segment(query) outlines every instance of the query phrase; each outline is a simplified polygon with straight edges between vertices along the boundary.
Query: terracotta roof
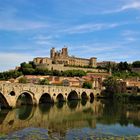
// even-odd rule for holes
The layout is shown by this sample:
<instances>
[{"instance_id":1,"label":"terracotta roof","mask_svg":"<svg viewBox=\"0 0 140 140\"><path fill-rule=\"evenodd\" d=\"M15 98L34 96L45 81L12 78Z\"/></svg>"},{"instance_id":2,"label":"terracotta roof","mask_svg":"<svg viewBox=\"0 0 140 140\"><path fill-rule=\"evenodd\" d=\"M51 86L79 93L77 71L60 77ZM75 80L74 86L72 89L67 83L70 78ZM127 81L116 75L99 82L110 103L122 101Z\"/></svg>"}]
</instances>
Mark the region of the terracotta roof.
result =
<instances>
[{"instance_id":1,"label":"terracotta roof","mask_svg":"<svg viewBox=\"0 0 140 140\"><path fill-rule=\"evenodd\" d=\"M79 82L79 80L75 78L73 78L69 77L71 78L66 78L63 80L67 80L71 82Z\"/></svg>"}]
</instances>

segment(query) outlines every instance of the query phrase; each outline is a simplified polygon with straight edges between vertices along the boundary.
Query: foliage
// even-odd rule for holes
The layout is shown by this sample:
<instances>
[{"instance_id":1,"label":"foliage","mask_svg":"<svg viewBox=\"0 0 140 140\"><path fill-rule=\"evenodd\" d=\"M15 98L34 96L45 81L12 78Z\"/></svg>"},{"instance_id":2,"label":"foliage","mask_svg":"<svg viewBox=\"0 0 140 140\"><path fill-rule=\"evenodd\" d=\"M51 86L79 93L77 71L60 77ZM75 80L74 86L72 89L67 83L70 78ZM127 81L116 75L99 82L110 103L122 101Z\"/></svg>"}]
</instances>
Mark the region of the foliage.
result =
<instances>
[{"instance_id":1,"label":"foliage","mask_svg":"<svg viewBox=\"0 0 140 140\"><path fill-rule=\"evenodd\" d=\"M114 98L118 100L126 102L127 101L134 101L132 100L136 101L139 101L140 99L140 95L133 94L129 93L116 93L118 94L114 94Z\"/></svg>"},{"instance_id":2,"label":"foliage","mask_svg":"<svg viewBox=\"0 0 140 140\"><path fill-rule=\"evenodd\" d=\"M62 72L62 75L68 77L72 77L76 76L81 77L86 75L86 72L82 70L69 70Z\"/></svg>"},{"instance_id":3,"label":"foliage","mask_svg":"<svg viewBox=\"0 0 140 140\"><path fill-rule=\"evenodd\" d=\"M0 75L0 80L7 80L12 78L16 78L22 75L22 72L20 72L16 70L10 70L12 71L1 72Z\"/></svg>"},{"instance_id":4,"label":"foliage","mask_svg":"<svg viewBox=\"0 0 140 140\"><path fill-rule=\"evenodd\" d=\"M51 72L47 69L36 68L34 74L37 75L51 75Z\"/></svg>"},{"instance_id":5,"label":"foliage","mask_svg":"<svg viewBox=\"0 0 140 140\"><path fill-rule=\"evenodd\" d=\"M132 63L132 67L135 68L140 68L140 61L135 61Z\"/></svg>"},{"instance_id":6,"label":"foliage","mask_svg":"<svg viewBox=\"0 0 140 140\"><path fill-rule=\"evenodd\" d=\"M109 97L113 97L114 94L119 93L120 93L120 89L121 91L120 87L120 83L121 82L117 81L117 79L113 77L109 77L103 81L103 85L105 88L105 96Z\"/></svg>"},{"instance_id":7,"label":"foliage","mask_svg":"<svg viewBox=\"0 0 140 140\"><path fill-rule=\"evenodd\" d=\"M62 72L57 70L53 70L52 73L53 76L62 76Z\"/></svg>"},{"instance_id":8,"label":"foliage","mask_svg":"<svg viewBox=\"0 0 140 140\"><path fill-rule=\"evenodd\" d=\"M140 77L140 74L135 72L129 72L124 71L120 72L113 72L113 75L114 77L123 79L135 77Z\"/></svg>"},{"instance_id":9,"label":"foliage","mask_svg":"<svg viewBox=\"0 0 140 140\"><path fill-rule=\"evenodd\" d=\"M33 75L35 72L35 66L33 62L29 62L29 63L24 62L20 64L20 68L19 71L20 71L25 75Z\"/></svg>"},{"instance_id":10,"label":"foliage","mask_svg":"<svg viewBox=\"0 0 140 140\"><path fill-rule=\"evenodd\" d=\"M126 62L120 62L117 66L118 71L130 71L130 67L132 67Z\"/></svg>"},{"instance_id":11,"label":"foliage","mask_svg":"<svg viewBox=\"0 0 140 140\"><path fill-rule=\"evenodd\" d=\"M19 78L19 83L25 83L23 84L27 83L27 78L26 77L23 77Z\"/></svg>"},{"instance_id":12,"label":"foliage","mask_svg":"<svg viewBox=\"0 0 140 140\"><path fill-rule=\"evenodd\" d=\"M92 89L92 83L88 82L84 82L82 88Z\"/></svg>"},{"instance_id":13,"label":"foliage","mask_svg":"<svg viewBox=\"0 0 140 140\"><path fill-rule=\"evenodd\" d=\"M40 80L39 83L41 85L49 85L49 83L48 79L42 79L44 80Z\"/></svg>"}]
</instances>

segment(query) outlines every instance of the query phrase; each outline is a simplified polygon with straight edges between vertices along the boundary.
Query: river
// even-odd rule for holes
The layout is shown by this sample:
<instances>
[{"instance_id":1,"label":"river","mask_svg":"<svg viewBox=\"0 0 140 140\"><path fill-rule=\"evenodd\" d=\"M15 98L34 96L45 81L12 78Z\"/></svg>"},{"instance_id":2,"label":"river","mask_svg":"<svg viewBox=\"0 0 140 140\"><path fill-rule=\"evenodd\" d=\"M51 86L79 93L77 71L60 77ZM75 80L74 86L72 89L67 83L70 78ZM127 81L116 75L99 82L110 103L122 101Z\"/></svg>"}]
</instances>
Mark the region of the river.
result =
<instances>
[{"instance_id":1,"label":"river","mask_svg":"<svg viewBox=\"0 0 140 140\"><path fill-rule=\"evenodd\" d=\"M0 139L7 140L5 139L28 140L62 139L61 140L65 139L69 140L76 139L118 139L140 139L140 103L133 102L125 103L109 100L96 100L92 101L78 101L64 102L53 104L43 104L35 107L28 105L22 105L21 107L11 110L0 110Z\"/></svg>"}]
</instances>

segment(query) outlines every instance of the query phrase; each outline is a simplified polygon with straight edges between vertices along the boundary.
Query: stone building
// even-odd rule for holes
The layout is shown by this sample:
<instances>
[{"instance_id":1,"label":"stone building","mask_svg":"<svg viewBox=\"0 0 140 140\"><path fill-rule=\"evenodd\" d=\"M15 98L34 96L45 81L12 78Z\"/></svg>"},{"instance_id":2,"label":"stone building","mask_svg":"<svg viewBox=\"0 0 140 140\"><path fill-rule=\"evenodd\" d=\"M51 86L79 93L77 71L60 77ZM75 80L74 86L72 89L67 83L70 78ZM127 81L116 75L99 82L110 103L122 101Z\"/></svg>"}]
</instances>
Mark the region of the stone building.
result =
<instances>
[{"instance_id":1,"label":"stone building","mask_svg":"<svg viewBox=\"0 0 140 140\"><path fill-rule=\"evenodd\" d=\"M50 58L46 57L42 58L42 57L33 58L35 59L33 60L36 65L40 68L47 68L51 70L51 69L56 70L66 70L68 69L63 67L67 66L68 68L68 66L79 67L87 67L94 68L92 67L96 68L97 58L93 57L89 59L81 58L79 58L71 56L68 55L68 49L63 47L61 51L56 51L55 48L52 48L50 51Z\"/></svg>"}]
</instances>

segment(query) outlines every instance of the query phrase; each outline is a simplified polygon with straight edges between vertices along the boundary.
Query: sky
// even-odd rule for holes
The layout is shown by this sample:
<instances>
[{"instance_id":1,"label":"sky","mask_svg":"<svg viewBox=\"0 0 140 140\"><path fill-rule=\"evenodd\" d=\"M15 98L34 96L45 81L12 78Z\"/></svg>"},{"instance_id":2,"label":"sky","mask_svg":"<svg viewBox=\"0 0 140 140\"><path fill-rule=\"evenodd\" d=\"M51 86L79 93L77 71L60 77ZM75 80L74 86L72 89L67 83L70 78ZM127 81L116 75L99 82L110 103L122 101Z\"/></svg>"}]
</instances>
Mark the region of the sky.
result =
<instances>
[{"instance_id":1,"label":"sky","mask_svg":"<svg viewBox=\"0 0 140 140\"><path fill-rule=\"evenodd\" d=\"M134 62L132 61L140 60L140 0L0 0L0 71L3 71L15 68L17 66L21 63L31 61L35 57L49 57L50 48L54 47L58 50L65 46L68 47L69 55L86 58L97 57L97 61L114 61L118 62L123 61Z\"/></svg>"}]
</instances>

